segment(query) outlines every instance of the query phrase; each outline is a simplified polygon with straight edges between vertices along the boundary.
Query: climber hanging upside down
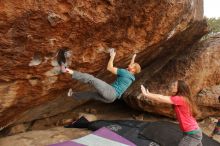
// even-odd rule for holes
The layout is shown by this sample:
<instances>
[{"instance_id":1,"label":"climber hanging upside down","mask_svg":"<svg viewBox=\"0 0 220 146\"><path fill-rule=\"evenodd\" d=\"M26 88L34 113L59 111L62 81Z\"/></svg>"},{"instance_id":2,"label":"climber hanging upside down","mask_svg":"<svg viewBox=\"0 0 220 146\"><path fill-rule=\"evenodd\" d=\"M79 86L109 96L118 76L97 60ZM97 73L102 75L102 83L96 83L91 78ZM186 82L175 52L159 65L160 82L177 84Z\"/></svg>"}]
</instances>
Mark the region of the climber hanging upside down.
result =
<instances>
[{"instance_id":1,"label":"climber hanging upside down","mask_svg":"<svg viewBox=\"0 0 220 146\"><path fill-rule=\"evenodd\" d=\"M117 79L111 85L89 74L85 73L81 73L81 72L64 67L62 67L62 72L71 74L73 79L79 80L80 81L84 83L87 83L93 86L96 90L96 91L75 92L73 92L71 88L68 92L68 96L75 97L78 99L93 99L101 101L107 103L111 103L120 98L121 96L131 84L135 81L135 77L134 75L140 72L141 68L139 64L134 62L136 61L135 60L136 54L134 54L130 63L127 69L116 68L113 64L113 63L116 53L114 49L110 49L110 59L107 66L107 70L116 75L117 75Z\"/></svg>"}]
</instances>

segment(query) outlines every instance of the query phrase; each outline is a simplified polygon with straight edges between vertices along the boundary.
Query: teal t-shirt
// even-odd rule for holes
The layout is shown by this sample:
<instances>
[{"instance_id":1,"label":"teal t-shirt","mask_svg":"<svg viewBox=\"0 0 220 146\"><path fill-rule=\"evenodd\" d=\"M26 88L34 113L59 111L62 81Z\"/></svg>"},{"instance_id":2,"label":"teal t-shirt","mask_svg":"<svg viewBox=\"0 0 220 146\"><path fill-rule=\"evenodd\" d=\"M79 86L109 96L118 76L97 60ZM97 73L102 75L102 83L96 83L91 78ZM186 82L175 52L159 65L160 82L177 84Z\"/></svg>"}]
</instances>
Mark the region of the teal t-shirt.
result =
<instances>
[{"instance_id":1,"label":"teal t-shirt","mask_svg":"<svg viewBox=\"0 0 220 146\"><path fill-rule=\"evenodd\" d=\"M119 97L122 95L131 84L135 79L134 75L129 72L128 70L124 69L117 69L117 78L113 84L112 83L112 87L115 89L116 93L116 96Z\"/></svg>"}]
</instances>

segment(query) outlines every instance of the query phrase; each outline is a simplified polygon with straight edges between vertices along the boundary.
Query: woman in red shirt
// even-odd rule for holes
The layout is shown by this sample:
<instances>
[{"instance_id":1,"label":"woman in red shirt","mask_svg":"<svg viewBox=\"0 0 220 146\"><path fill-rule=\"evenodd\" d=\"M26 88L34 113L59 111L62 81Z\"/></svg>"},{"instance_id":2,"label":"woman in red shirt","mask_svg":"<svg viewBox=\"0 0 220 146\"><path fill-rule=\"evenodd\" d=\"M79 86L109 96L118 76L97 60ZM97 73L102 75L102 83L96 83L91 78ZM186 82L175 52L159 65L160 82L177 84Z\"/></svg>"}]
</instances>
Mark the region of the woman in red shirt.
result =
<instances>
[{"instance_id":1,"label":"woman in red shirt","mask_svg":"<svg viewBox=\"0 0 220 146\"><path fill-rule=\"evenodd\" d=\"M141 85L141 89L144 96L151 99L161 102L170 104L174 105L174 109L176 114L176 117L179 123L180 129L183 131L184 135L179 144L179 146L202 146L202 132L199 127L194 117L198 112L196 106L193 101L192 97L191 97L189 88L185 82L181 80L179 80L174 82L171 86L172 94L174 96L165 96L163 95L150 93L143 85Z\"/></svg>"}]
</instances>

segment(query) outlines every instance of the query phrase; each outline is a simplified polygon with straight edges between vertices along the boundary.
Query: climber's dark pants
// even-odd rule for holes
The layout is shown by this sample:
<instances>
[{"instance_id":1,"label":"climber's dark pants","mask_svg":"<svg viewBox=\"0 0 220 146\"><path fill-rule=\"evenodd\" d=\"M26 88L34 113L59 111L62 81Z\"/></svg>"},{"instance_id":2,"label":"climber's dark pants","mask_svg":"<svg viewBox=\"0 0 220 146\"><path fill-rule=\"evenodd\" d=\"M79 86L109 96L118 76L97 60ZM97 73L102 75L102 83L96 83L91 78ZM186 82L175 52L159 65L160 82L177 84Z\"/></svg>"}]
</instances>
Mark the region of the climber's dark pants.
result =
<instances>
[{"instance_id":1,"label":"climber's dark pants","mask_svg":"<svg viewBox=\"0 0 220 146\"><path fill-rule=\"evenodd\" d=\"M77 92L74 92L72 96L77 98L80 99L93 99L101 101L106 103L110 103L114 101L117 97L116 96L116 92L114 88L112 86L105 82L91 75L86 73L82 73L77 71L74 71L72 78L80 81L84 83L88 83L93 86L96 90L96 91Z\"/></svg>"}]
</instances>

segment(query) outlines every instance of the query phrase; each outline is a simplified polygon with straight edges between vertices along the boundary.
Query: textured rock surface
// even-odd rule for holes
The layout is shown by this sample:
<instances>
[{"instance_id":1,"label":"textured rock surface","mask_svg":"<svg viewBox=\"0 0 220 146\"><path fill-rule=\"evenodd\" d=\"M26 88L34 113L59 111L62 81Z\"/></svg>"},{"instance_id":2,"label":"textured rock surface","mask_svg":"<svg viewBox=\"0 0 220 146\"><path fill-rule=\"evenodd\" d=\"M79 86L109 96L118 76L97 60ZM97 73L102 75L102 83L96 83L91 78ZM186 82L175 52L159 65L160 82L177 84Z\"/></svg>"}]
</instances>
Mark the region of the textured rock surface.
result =
<instances>
[{"instance_id":1,"label":"textured rock surface","mask_svg":"<svg viewBox=\"0 0 220 146\"><path fill-rule=\"evenodd\" d=\"M36 146L43 146L56 143L65 141L73 139L79 138L86 135L90 133L90 131L81 129L77 129L73 128L66 129L62 127L57 127L47 130L38 130L20 134L14 136L10 136L5 138L2 138L0 141L0 145L8 145L13 146L11 145L22 146L31 146L29 145Z\"/></svg>"},{"instance_id":2,"label":"textured rock surface","mask_svg":"<svg viewBox=\"0 0 220 146\"><path fill-rule=\"evenodd\" d=\"M220 94L219 90L220 80L220 35L214 37L204 41L199 42L189 49L179 53L176 57L169 61L162 69L152 76L149 77L149 71L143 72L143 78L136 82L127 94L125 98L128 103L133 107L143 110L151 112L160 113L158 114L173 116L170 106L163 104L156 103L155 101L148 101L141 97L139 97L143 100L137 100L136 96L141 93L137 90L140 90L140 84L143 84L148 87L150 91L169 95L169 90L168 85L173 81L180 79L184 80L190 85L192 94L193 95L197 105L201 108L202 113L199 118L215 115L220 115L220 104L218 98Z\"/></svg>"},{"instance_id":3,"label":"textured rock surface","mask_svg":"<svg viewBox=\"0 0 220 146\"><path fill-rule=\"evenodd\" d=\"M77 106L82 102L75 102L71 105L70 99L63 99L64 93L71 87L77 90L85 86L72 81L69 75L59 75L57 71L57 64L54 60L59 47L67 46L71 49L72 55L68 62L69 66L78 70L88 72L106 79L111 80L105 73L105 67L108 60L107 48L112 47L117 49L116 65L125 67L133 52L138 52L138 61L145 67L158 60L155 70L159 69L180 50L185 49L196 41L207 31L205 23L201 21L203 18L203 1L199 0L166 0L154 1L132 0L119 0L115 1L101 0L44 0L46 1L24 0L15 1L9 0L0 0L0 54L1 58L0 65L0 127L17 122L28 121L54 115Z\"/></svg>"},{"instance_id":4,"label":"textured rock surface","mask_svg":"<svg viewBox=\"0 0 220 146\"><path fill-rule=\"evenodd\" d=\"M220 104L218 98L220 95L220 84L210 87L204 89L199 92L196 97L196 100L201 110L202 115L203 117L207 117L211 115L220 115Z\"/></svg>"}]
</instances>

